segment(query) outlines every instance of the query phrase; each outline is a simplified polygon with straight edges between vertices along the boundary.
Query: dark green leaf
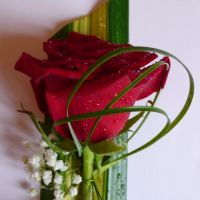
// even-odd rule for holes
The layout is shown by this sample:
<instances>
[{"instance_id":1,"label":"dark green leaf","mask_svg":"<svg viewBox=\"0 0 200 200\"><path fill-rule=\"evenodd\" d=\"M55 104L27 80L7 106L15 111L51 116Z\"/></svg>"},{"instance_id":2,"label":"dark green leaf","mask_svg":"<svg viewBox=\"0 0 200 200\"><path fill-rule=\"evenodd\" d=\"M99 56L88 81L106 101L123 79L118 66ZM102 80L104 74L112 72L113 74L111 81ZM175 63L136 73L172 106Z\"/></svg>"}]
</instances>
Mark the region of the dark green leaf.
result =
<instances>
[{"instance_id":1,"label":"dark green leaf","mask_svg":"<svg viewBox=\"0 0 200 200\"><path fill-rule=\"evenodd\" d=\"M48 135L52 133L53 123L53 122L50 116L46 116L45 119L45 121L43 122L39 122L40 125L46 134Z\"/></svg>"},{"instance_id":2,"label":"dark green leaf","mask_svg":"<svg viewBox=\"0 0 200 200\"><path fill-rule=\"evenodd\" d=\"M76 149L76 147L73 140L67 139L65 139L65 140L57 142L56 145L60 148L64 150L69 152L77 150Z\"/></svg>"},{"instance_id":3,"label":"dark green leaf","mask_svg":"<svg viewBox=\"0 0 200 200\"><path fill-rule=\"evenodd\" d=\"M61 39L61 40L65 39L68 35L68 33L72 31L72 28L73 24L69 24L67 25L62 28L53 36L52 35L52 39Z\"/></svg>"}]
</instances>

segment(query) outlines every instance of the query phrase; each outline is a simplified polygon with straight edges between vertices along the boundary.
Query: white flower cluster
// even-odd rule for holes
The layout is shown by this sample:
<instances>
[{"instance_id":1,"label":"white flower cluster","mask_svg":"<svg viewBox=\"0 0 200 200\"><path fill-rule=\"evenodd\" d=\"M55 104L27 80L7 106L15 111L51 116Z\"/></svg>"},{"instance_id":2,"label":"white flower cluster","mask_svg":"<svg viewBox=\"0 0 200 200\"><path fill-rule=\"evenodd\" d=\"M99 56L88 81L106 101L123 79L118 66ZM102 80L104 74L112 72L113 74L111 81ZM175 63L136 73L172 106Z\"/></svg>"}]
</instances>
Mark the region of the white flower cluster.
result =
<instances>
[{"instance_id":1,"label":"white flower cluster","mask_svg":"<svg viewBox=\"0 0 200 200\"><path fill-rule=\"evenodd\" d=\"M75 197L78 193L78 185L82 182L82 178L80 175L74 174L73 173L72 178L71 187L67 189L69 190L67 192L62 190L63 181L64 183L63 177L63 173L67 171L69 167L68 166L63 160L59 159L59 155L51 149L50 149L45 141L42 141L40 145L41 147L41 152L38 154L33 155L31 158L25 160L24 164L25 162L26 169L32 179L36 182L41 183L41 180L42 181L45 187L51 186L54 190L54 200L64 200L64 199L66 195L70 195L71 197ZM37 190L33 188L29 191L29 197L33 197L37 196ZM31 144L28 142L24 142L24 144L27 148L31 148Z\"/></svg>"}]
</instances>

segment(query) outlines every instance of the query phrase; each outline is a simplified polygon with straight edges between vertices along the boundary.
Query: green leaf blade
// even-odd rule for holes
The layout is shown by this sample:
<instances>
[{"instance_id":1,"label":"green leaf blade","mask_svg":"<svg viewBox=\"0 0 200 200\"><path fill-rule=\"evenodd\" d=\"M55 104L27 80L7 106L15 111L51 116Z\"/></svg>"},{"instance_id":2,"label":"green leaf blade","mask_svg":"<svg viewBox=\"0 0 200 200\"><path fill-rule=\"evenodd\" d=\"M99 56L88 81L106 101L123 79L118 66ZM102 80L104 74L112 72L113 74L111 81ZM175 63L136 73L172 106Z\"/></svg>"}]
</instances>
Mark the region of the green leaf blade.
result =
<instances>
[{"instance_id":1,"label":"green leaf blade","mask_svg":"<svg viewBox=\"0 0 200 200\"><path fill-rule=\"evenodd\" d=\"M126 146L124 145L119 145L114 142L110 140L105 140L107 141L103 141L96 143L89 143L88 145L91 151L95 153L95 154L106 155L112 155L112 154L121 152L125 150L126 148Z\"/></svg>"}]
</instances>

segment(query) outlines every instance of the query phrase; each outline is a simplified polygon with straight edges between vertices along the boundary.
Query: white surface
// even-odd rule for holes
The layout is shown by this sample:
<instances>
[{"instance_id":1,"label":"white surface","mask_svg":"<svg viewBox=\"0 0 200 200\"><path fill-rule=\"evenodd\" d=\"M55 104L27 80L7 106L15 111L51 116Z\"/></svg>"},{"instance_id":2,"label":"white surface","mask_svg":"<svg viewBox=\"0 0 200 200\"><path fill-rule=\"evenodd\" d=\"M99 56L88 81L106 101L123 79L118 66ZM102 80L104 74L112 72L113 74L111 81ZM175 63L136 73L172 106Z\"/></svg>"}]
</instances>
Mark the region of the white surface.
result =
<instances>
[{"instance_id":1,"label":"white surface","mask_svg":"<svg viewBox=\"0 0 200 200\"><path fill-rule=\"evenodd\" d=\"M170 51L179 57L188 65L194 76L196 84L196 94L192 107L187 115L181 123L165 138L154 146L147 150L128 159L129 161L128 200L200 200L200 144L199 146L200 137L198 130L198 115L200 111L200 97L198 92L200 71L199 65L200 39L200 29L199 25L200 13L200 1L196 0L170 0L166 1L152 0L147 1L143 0L131 1L130 10L130 41L136 45L142 45L158 47ZM39 137L27 117L19 114L15 110L19 107L19 103L23 101L26 107L38 113L39 111L35 102L32 91L27 78L13 69L14 64L22 51L26 51L37 57L42 57L43 53L41 49L42 42L51 35L68 20L76 16L87 13L95 4L97 0L39 0L0 0L0 7L0 122L0 191L1 199L6 200L27 200L26 191L27 185L27 178L22 165L21 158L24 154L24 149L21 145L21 140L29 139L33 142ZM186 95L187 81L185 73L176 63L173 64L167 86L161 97L158 104L167 110L171 117L173 118L180 108L179 104L184 101ZM142 144L146 140L153 136L154 130L161 128L163 121L158 121L158 117L154 116L146 126L130 145L130 149Z\"/></svg>"}]
</instances>

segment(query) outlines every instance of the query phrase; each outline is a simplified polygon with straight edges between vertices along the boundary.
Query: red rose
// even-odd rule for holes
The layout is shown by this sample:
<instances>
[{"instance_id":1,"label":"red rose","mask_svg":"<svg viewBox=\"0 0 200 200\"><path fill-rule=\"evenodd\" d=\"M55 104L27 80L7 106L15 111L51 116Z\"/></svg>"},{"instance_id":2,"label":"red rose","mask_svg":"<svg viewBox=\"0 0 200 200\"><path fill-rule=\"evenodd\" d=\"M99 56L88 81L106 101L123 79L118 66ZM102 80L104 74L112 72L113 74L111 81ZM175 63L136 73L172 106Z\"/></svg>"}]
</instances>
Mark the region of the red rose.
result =
<instances>
[{"instance_id":1,"label":"red rose","mask_svg":"<svg viewBox=\"0 0 200 200\"><path fill-rule=\"evenodd\" d=\"M71 32L66 40L49 40L44 43L44 50L48 55L48 59L44 60L37 60L24 52L16 64L15 68L31 77L31 81L40 109L46 115L50 115L54 121L56 121L66 117L66 103L69 95L76 82L89 67L96 62L97 59L109 52L120 47L125 47L131 45L118 45L103 41L93 36L82 35L77 33ZM115 57L108 61L98 70L93 73L84 83L78 91L71 103L69 109L69 115L75 115L104 109L107 104L122 90L136 78L139 74L146 69L140 69L157 58L156 54L148 52L135 52L133 53L125 53ZM116 103L113 107L118 107L131 106L136 101L146 97L164 86L168 71L165 64L158 68L143 80ZM129 116L129 113L123 113L102 117L92 136L91 141L95 142L115 137L124 126ZM72 123L73 128L79 140L84 141L87 137L87 135L93 124L95 118L73 122ZM63 125L56 128L59 133L64 136L71 137L67 125ZM169 64L169 59L166 57L162 59Z\"/></svg>"}]
</instances>

